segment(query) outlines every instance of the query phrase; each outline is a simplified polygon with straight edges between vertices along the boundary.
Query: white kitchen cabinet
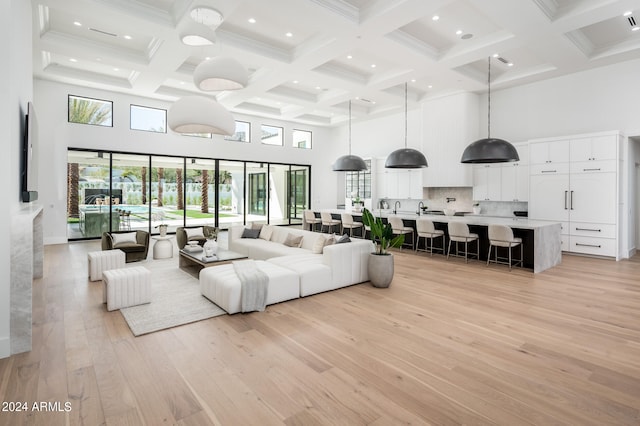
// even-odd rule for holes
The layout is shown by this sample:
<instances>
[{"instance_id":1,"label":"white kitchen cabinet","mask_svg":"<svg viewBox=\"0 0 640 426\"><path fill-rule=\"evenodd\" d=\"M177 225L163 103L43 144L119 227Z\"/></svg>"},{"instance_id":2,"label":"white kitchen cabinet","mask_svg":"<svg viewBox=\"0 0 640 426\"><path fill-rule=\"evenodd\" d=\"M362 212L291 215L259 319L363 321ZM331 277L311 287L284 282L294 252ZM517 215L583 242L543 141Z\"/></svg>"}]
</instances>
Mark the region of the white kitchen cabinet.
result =
<instances>
[{"instance_id":1,"label":"white kitchen cabinet","mask_svg":"<svg viewBox=\"0 0 640 426\"><path fill-rule=\"evenodd\" d=\"M559 140L530 141L530 176L529 217L538 220L556 221L563 223L562 232L563 251L608 256L619 258L618 245L619 190L620 186L618 164L619 148L621 137L617 132L569 137ZM569 156L565 156L567 146ZM568 161L556 161L564 158ZM558 144L554 148L550 144Z\"/></svg>"},{"instance_id":2,"label":"white kitchen cabinet","mask_svg":"<svg viewBox=\"0 0 640 426\"><path fill-rule=\"evenodd\" d=\"M474 180L473 191L473 199L477 201L501 201L501 176L502 168L500 164L483 164L479 165L473 166L473 176Z\"/></svg>"},{"instance_id":3,"label":"white kitchen cabinet","mask_svg":"<svg viewBox=\"0 0 640 426\"><path fill-rule=\"evenodd\" d=\"M527 143L513 143L517 150L520 160L516 162L501 163L501 200L510 202L515 201L520 202L529 200L529 171L528 160L529 154L528 150L529 148Z\"/></svg>"},{"instance_id":4,"label":"white kitchen cabinet","mask_svg":"<svg viewBox=\"0 0 640 426\"><path fill-rule=\"evenodd\" d=\"M570 161L570 139L558 139L556 140L547 140L539 142L530 142L529 147L529 164L535 164L565 163Z\"/></svg>"},{"instance_id":5,"label":"white kitchen cabinet","mask_svg":"<svg viewBox=\"0 0 640 426\"><path fill-rule=\"evenodd\" d=\"M518 163L507 163L502 166L501 175L501 201L527 201L529 198L529 165Z\"/></svg>"},{"instance_id":6,"label":"white kitchen cabinet","mask_svg":"<svg viewBox=\"0 0 640 426\"><path fill-rule=\"evenodd\" d=\"M376 186L379 198L398 199L422 199L423 192L422 181L422 171L419 169L386 169L384 168L376 174Z\"/></svg>"},{"instance_id":7,"label":"white kitchen cabinet","mask_svg":"<svg viewBox=\"0 0 640 426\"><path fill-rule=\"evenodd\" d=\"M617 138L615 135L599 135L599 136L576 138L570 140L570 148L571 162L585 161L615 160L617 150L616 146Z\"/></svg>"}]
</instances>

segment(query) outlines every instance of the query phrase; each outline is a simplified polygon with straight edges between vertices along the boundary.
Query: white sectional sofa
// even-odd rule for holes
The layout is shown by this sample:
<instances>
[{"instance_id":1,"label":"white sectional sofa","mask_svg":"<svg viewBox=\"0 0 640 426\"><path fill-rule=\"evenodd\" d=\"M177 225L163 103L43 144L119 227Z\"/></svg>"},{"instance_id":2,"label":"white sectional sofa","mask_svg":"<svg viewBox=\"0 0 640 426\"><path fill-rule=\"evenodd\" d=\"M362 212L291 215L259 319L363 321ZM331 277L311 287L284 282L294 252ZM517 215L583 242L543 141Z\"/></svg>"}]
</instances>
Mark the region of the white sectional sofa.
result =
<instances>
[{"instance_id":1,"label":"white sectional sofa","mask_svg":"<svg viewBox=\"0 0 640 426\"><path fill-rule=\"evenodd\" d=\"M245 226L235 226L229 229L229 250L247 255L250 259L263 260L275 266L294 272L298 278L299 290L298 298L367 281L369 279L367 269L369 254L376 249L370 240L352 238L351 242L328 245L318 248L318 239L324 242L329 235L287 227L270 226L271 232L262 233L262 238L242 238ZM200 273L200 282L202 294L220 306L237 306L238 291L213 292L212 288L220 286L211 284L220 280L214 277L218 272L222 272L222 266L203 269ZM291 247L283 244L289 235L303 236L299 247ZM235 300L225 300L232 294ZM287 298L279 301L291 299L289 294Z\"/></svg>"}]
</instances>

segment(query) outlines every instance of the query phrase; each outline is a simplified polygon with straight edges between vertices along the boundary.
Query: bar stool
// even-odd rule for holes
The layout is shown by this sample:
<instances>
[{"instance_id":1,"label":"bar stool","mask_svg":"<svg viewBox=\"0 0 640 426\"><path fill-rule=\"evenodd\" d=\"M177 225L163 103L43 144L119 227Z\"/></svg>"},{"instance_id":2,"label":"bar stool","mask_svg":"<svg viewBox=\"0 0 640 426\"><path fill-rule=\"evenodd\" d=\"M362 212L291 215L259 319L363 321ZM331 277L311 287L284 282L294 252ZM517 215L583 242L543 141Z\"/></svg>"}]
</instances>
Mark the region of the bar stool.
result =
<instances>
[{"instance_id":1,"label":"bar stool","mask_svg":"<svg viewBox=\"0 0 640 426\"><path fill-rule=\"evenodd\" d=\"M351 214L347 213L342 213L341 216L342 226L343 232L345 229L349 229L349 236L352 236L353 229L360 229L364 227L364 225L362 222L358 222L354 221L353 217ZM364 234L363 230L361 233Z\"/></svg>"},{"instance_id":2,"label":"bar stool","mask_svg":"<svg viewBox=\"0 0 640 426\"><path fill-rule=\"evenodd\" d=\"M513 235L513 231L510 227L503 225L489 225L488 230L488 236L490 244L488 253L487 266L488 266L490 262L504 264L509 264L509 270L512 270L512 265L516 265L520 264L521 268L523 264L523 252L522 239ZM515 263L512 264L512 249L517 246L520 246L520 259L515 259ZM498 257L498 247L502 247L507 248L509 253L507 258L503 257ZM491 260L491 248L494 247L495 260Z\"/></svg>"},{"instance_id":3,"label":"bar stool","mask_svg":"<svg viewBox=\"0 0 640 426\"><path fill-rule=\"evenodd\" d=\"M406 227L403 221L400 217L396 216L388 216L388 220L392 227L393 234L399 235L404 233L405 235L410 234L411 236L411 243L412 249L415 249L415 238L414 229L411 227Z\"/></svg>"},{"instance_id":4,"label":"bar stool","mask_svg":"<svg viewBox=\"0 0 640 426\"><path fill-rule=\"evenodd\" d=\"M440 230L436 230L433 221L426 219L421 218L416 220L417 235L416 242L416 251L424 251L429 253L433 256L433 241L438 238L442 238L442 245L440 248L436 247L435 250L442 252L444 255L444 231ZM424 238L425 242L425 249L419 249L419 243L421 238ZM427 240L429 240L431 246L427 249Z\"/></svg>"},{"instance_id":5,"label":"bar stool","mask_svg":"<svg viewBox=\"0 0 640 426\"><path fill-rule=\"evenodd\" d=\"M327 212L321 212L321 231L326 225L328 229L328 233L332 233L333 227L336 226L340 227L341 223L341 221L337 219L333 219L331 213Z\"/></svg>"},{"instance_id":6,"label":"bar stool","mask_svg":"<svg viewBox=\"0 0 640 426\"><path fill-rule=\"evenodd\" d=\"M448 261L451 251L451 243L455 241L456 251L455 257L462 257L458 251L458 243L464 242L465 246L464 254L465 262L466 264L468 261L468 243L476 241L476 254L475 252L476 259L479 259L479 247L478 234L470 233L467 223L453 221L448 223L449 242L447 256Z\"/></svg>"},{"instance_id":7,"label":"bar stool","mask_svg":"<svg viewBox=\"0 0 640 426\"><path fill-rule=\"evenodd\" d=\"M315 231L316 225L322 223L321 219L316 217L314 212L311 210L305 210L304 213L305 222L309 225L310 231Z\"/></svg>"}]
</instances>

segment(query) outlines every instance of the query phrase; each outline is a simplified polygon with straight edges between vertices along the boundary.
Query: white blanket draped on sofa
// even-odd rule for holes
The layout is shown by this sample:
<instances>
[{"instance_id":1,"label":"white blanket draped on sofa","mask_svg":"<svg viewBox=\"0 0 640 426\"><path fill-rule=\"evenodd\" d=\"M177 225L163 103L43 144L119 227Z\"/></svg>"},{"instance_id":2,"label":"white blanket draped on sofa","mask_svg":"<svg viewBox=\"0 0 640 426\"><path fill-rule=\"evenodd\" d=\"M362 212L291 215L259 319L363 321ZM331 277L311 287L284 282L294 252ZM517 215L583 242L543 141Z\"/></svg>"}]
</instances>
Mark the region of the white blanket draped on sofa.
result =
<instances>
[{"instance_id":1,"label":"white blanket draped on sofa","mask_svg":"<svg viewBox=\"0 0 640 426\"><path fill-rule=\"evenodd\" d=\"M265 311L268 289L268 275L256 267L254 260L244 260L242 261L233 262L234 269L241 283L241 312Z\"/></svg>"}]
</instances>

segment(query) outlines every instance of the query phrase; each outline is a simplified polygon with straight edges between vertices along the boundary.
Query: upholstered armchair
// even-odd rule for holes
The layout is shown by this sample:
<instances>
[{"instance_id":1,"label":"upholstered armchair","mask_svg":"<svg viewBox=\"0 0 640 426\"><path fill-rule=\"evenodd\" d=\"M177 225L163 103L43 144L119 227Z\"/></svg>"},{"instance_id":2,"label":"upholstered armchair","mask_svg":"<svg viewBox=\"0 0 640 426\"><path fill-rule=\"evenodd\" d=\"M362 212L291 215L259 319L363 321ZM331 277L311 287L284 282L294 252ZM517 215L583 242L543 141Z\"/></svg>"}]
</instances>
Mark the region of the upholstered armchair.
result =
<instances>
[{"instance_id":1,"label":"upholstered armchair","mask_svg":"<svg viewBox=\"0 0 640 426\"><path fill-rule=\"evenodd\" d=\"M146 259L148 254L150 237L148 232L140 230L135 231L125 231L103 232L101 242L103 250L121 249L125 254L125 259L126 263L144 260Z\"/></svg>"},{"instance_id":2,"label":"upholstered armchair","mask_svg":"<svg viewBox=\"0 0 640 426\"><path fill-rule=\"evenodd\" d=\"M203 246L207 239L207 238L212 236L217 239L217 236L219 229L215 227L206 225L196 226L178 227L176 230L176 240L179 249L183 249L186 244L190 241L198 241L199 246Z\"/></svg>"}]
</instances>

